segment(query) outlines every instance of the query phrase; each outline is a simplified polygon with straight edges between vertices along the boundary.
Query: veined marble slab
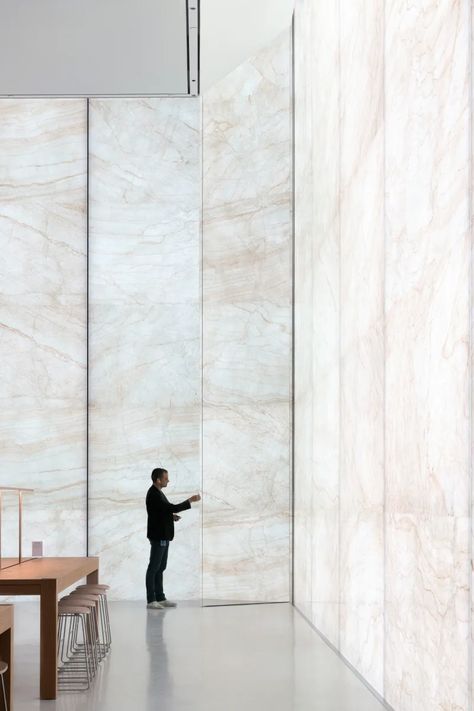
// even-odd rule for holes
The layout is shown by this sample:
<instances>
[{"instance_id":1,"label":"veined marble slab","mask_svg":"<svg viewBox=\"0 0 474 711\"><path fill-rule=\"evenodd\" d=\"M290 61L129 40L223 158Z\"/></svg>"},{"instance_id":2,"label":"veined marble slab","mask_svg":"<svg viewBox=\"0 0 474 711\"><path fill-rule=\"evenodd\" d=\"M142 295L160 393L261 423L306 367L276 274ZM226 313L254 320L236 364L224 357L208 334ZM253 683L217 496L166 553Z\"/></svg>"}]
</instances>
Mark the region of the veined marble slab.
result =
<instances>
[{"instance_id":1,"label":"veined marble slab","mask_svg":"<svg viewBox=\"0 0 474 711\"><path fill-rule=\"evenodd\" d=\"M227 601L281 601L289 599L289 544L290 386L291 362L291 194L290 175L291 155L290 78L291 74L289 33L242 65L203 96L203 490L203 599Z\"/></svg>"},{"instance_id":2,"label":"veined marble slab","mask_svg":"<svg viewBox=\"0 0 474 711\"><path fill-rule=\"evenodd\" d=\"M1 99L0 104L0 326L0 445L2 453L2 485L32 487L36 494L25 497L23 552L31 555L31 540L44 540L44 555L84 555L86 544L86 163L86 101L73 99ZM8 537L18 535L16 522L11 519L11 526L2 530L3 545L9 547Z\"/></svg>"},{"instance_id":3,"label":"veined marble slab","mask_svg":"<svg viewBox=\"0 0 474 711\"><path fill-rule=\"evenodd\" d=\"M383 102L383 0L341 0L340 7L340 162L341 336L340 355L341 359L340 528L340 651L379 693L383 694L384 652L384 378L384 165Z\"/></svg>"},{"instance_id":4,"label":"veined marble slab","mask_svg":"<svg viewBox=\"0 0 474 711\"><path fill-rule=\"evenodd\" d=\"M313 264L313 209L314 171L312 150L313 134L311 93L308 89L313 57L311 51L301 51L301 47L311 47L313 33L312 2L301 2L295 15L294 36L294 125L295 131L294 154L294 343L294 470L293 493L294 505L293 528L293 589L294 603L308 620L312 620L312 489L313 467L313 352L314 348L313 331L310 320L313 306L313 270L307 266Z\"/></svg>"},{"instance_id":5,"label":"veined marble slab","mask_svg":"<svg viewBox=\"0 0 474 711\"><path fill-rule=\"evenodd\" d=\"M149 552L146 530L145 497L152 469L159 466L169 469L170 484L165 494L173 501L178 502L200 489L200 252L199 233L200 169L200 119L199 100L164 98L152 99L90 100L90 391L90 551L101 556L101 577L111 584L114 599L144 599L144 578ZM176 525L176 536L170 548L169 568L165 575L165 593L172 599L200 598L200 509L195 504Z\"/></svg>"},{"instance_id":6,"label":"veined marble slab","mask_svg":"<svg viewBox=\"0 0 474 711\"><path fill-rule=\"evenodd\" d=\"M470 30L468 3L407 4L398 0L381 3L343 3L335 8L317 0L299 1L295 10L296 274L295 285L295 601L307 615L308 600L322 581L333 590L323 601L341 600L330 637L323 614L311 619L397 711L469 708L469 579L470 477L469 446L471 373L468 353L470 310L469 178ZM320 521L325 501L335 502L333 517L333 558L341 576L324 563L330 538ZM320 249L330 221L321 222L322 211L331 209L335 222L341 209L332 253ZM313 342L305 334L310 290L315 296ZM327 368L321 371L323 347L335 338ZM318 439L318 421L328 423L327 437ZM334 292L332 316L324 297ZM307 185L312 182L319 190L312 201ZM311 507L304 499L313 486L315 495ZM341 373L327 386L330 368ZM310 377L307 371L310 358L315 366ZM318 321L316 307L326 316ZM340 335L333 326L340 319ZM312 154L310 167L305 148Z\"/></svg>"},{"instance_id":7,"label":"veined marble slab","mask_svg":"<svg viewBox=\"0 0 474 711\"><path fill-rule=\"evenodd\" d=\"M470 520L470 534L471 538L470 555L470 563L471 627L470 644L471 654L470 683L470 698L471 708L474 708L474 654L471 652L474 647L474 562L473 558L474 552L474 493L472 463L471 465L471 497ZM471 328L469 347L470 369L470 393L471 403L474 403L474 382L472 365L474 356L474 344L473 340L474 326L473 318L474 312L474 301L473 297L474 287L473 279L474 273L471 266L470 281L471 293L469 308L470 308ZM471 205L471 215L474 215L474 122L472 118L473 103L471 98L471 153L470 157L471 173L470 193ZM471 68L474 65L474 44L472 40L474 36L474 14L471 7ZM470 83L471 93L471 97L474 95L474 73L471 69ZM471 441L474 441L474 419L472 416L472 405L471 407ZM471 228L471 265L473 257L472 242L472 225Z\"/></svg>"},{"instance_id":8,"label":"veined marble slab","mask_svg":"<svg viewBox=\"0 0 474 711\"><path fill-rule=\"evenodd\" d=\"M468 3L433 2L409 5L399 0L386 0L385 84L386 156L386 448L385 471L386 499L386 631L385 688L388 701L399 711L425 711L444 708L466 711L469 707L469 549L468 530L470 479L469 364L470 282L470 193L468 156L470 143L470 29Z\"/></svg>"},{"instance_id":9,"label":"veined marble slab","mask_svg":"<svg viewBox=\"0 0 474 711\"><path fill-rule=\"evenodd\" d=\"M339 134L338 127L339 105L338 59L339 19L336 5L299 2L295 17L295 444L295 469L294 476L295 498L295 602L306 615L308 602L311 622L335 645L339 644L339 293L340 256L339 251ZM298 535L301 514L303 518L303 531ZM302 578L303 588L298 585L298 578Z\"/></svg>"}]
</instances>

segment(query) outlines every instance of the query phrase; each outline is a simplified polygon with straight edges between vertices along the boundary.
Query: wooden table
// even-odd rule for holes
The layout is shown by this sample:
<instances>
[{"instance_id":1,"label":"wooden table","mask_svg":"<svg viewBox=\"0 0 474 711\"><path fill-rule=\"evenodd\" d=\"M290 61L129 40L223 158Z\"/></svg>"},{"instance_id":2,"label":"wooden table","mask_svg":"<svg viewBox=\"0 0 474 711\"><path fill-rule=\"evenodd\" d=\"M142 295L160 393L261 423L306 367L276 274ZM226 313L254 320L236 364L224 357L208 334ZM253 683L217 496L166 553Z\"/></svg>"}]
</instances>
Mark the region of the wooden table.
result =
<instances>
[{"instance_id":1,"label":"wooden table","mask_svg":"<svg viewBox=\"0 0 474 711\"><path fill-rule=\"evenodd\" d=\"M0 605L0 659L8 664L8 670L4 676L5 687L8 709L12 711L13 707L13 697L12 699L13 682L13 605ZM3 698L3 694L0 693L0 710L5 711Z\"/></svg>"},{"instance_id":2,"label":"wooden table","mask_svg":"<svg viewBox=\"0 0 474 711\"><path fill-rule=\"evenodd\" d=\"M75 558L39 558L23 562L15 566L0 570L0 595L40 595L40 699L55 699L57 695L57 653L58 593L86 576L88 583L98 583L99 559L95 557L79 557Z\"/></svg>"}]
</instances>

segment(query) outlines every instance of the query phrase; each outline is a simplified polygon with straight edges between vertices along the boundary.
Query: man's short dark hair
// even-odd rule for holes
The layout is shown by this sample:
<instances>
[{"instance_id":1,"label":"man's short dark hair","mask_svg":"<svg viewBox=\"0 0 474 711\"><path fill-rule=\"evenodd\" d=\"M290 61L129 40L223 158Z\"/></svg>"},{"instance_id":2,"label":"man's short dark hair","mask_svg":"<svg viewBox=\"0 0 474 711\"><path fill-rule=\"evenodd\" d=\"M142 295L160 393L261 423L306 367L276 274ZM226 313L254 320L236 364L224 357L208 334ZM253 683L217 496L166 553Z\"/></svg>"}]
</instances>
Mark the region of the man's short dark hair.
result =
<instances>
[{"instance_id":1,"label":"man's short dark hair","mask_svg":"<svg viewBox=\"0 0 474 711\"><path fill-rule=\"evenodd\" d=\"M159 478L161 480L163 477L167 472L167 470L163 468L156 468L152 471L151 476L151 478L154 484Z\"/></svg>"}]
</instances>

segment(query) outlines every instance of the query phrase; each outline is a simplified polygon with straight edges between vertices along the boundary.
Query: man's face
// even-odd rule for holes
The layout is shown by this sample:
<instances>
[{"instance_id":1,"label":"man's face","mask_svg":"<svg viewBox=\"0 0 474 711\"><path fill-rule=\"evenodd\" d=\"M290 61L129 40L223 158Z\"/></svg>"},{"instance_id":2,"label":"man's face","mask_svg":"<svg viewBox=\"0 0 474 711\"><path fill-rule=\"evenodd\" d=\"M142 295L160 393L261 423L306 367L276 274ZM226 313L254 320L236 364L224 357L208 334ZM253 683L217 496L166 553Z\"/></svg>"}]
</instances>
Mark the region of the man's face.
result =
<instances>
[{"instance_id":1,"label":"man's face","mask_svg":"<svg viewBox=\"0 0 474 711\"><path fill-rule=\"evenodd\" d=\"M169 481L168 471L167 473L166 471L160 479L161 487L163 488L167 486Z\"/></svg>"}]
</instances>

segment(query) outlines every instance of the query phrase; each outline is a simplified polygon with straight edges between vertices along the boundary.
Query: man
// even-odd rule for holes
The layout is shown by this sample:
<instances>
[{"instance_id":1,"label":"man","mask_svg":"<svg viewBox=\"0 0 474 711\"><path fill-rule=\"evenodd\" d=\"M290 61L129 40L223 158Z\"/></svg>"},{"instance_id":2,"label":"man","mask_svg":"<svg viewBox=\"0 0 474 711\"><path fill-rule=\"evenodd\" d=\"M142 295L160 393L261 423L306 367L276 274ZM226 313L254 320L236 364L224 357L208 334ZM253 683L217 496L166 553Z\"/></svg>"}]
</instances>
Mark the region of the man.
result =
<instances>
[{"instance_id":1,"label":"man","mask_svg":"<svg viewBox=\"0 0 474 711\"><path fill-rule=\"evenodd\" d=\"M162 468L156 468L152 471L151 478L153 483L147 492L146 501L146 507L148 516L147 535L151 545L150 558L146 574L147 608L154 609L162 609L168 607L176 607L176 603L166 599L163 589L163 573L166 568L167 563L169 543L174 537L174 521L180 520L178 512L191 508L191 503L200 501L200 495L196 494L179 504L171 504L162 491L169 483L168 471Z\"/></svg>"}]
</instances>

